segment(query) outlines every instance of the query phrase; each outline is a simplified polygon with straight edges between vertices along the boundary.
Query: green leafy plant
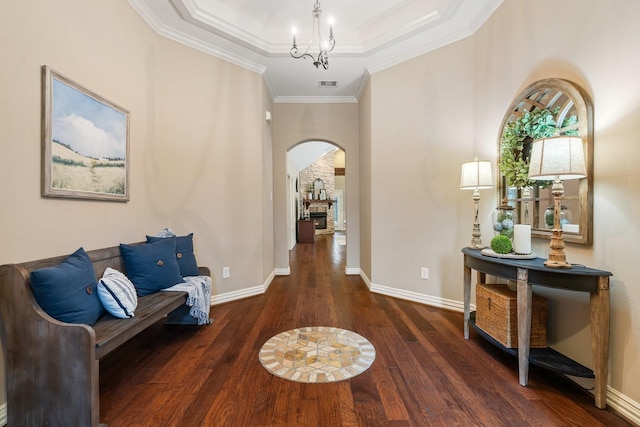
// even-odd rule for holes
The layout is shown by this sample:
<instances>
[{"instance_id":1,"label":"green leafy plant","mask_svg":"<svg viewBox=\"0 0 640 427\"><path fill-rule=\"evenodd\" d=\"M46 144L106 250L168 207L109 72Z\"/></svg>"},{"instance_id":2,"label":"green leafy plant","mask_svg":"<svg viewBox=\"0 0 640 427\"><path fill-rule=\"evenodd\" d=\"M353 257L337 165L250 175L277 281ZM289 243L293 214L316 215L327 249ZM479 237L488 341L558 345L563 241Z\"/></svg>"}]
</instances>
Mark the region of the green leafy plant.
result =
<instances>
[{"instance_id":1,"label":"green leafy plant","mask_svg":"<svg viewBox=\"0 0 640 427\"><path fill-rule=\"evenodd\" d=\"M491 239L490 244L491 248L495 253L500 254L506 254L512 252L512 242L507 236L503 235L498 235Z\"/></svg>"},{"instance_id":2,"label":"green leafy plant","mask_svg":"<svg viewBox=\"0 0 640 427\"><path fill-rule=\"evenodd\" d=\"M506 124L502 135L500 147L500 171L505 177L508 186L522 188L536 185L541 186L549 186L537 181L528 180L530 144L537 139L559 135L560 131L554 118L559 113L559 107L552 110L535 108L531 111L527 111L517 119ZM578 122L576 115L563 119L562 128L570 126ZM578 135L578 130L571 129L564 133L570 135Z\"/></svg>"}]
</instances>

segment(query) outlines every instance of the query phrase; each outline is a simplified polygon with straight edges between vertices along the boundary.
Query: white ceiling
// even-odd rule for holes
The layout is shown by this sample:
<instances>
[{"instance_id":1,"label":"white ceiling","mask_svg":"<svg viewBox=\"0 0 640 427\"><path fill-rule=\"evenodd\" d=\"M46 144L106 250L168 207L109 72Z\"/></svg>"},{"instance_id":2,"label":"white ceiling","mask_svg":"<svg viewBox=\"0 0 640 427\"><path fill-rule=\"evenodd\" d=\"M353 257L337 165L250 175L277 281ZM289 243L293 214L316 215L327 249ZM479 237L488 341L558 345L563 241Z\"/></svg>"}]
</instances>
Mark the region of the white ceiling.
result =
<instances>
[{"instance_id":1,"label":"white ceiling","mask_svg":"<svg viewBox=\"0 0 640 427\"><path fill-rule=\"evenodd\" d=\"M473 34L499 6L502 0L321 0L323 14L321 26L322 37L327 37L328 29L327 18L333 17L335 21L333 28L336 44L334 51L329 54L329 69L315 68L310 59L294 59L289 55L292 39L291 29L295 26L298 30L297 40L300 48L311 36L313 0L128 0L131 5L157 33L238 65L262 74L274 102L356 102L368 74L374 73ZM337 81L337 88L319 88L319 81Z\"/></svg>"},{"instance_id":2,"label":"white ceiling","mask_svg":"<svg viewBox=\"0 0 640 427\"><path fill-rule=\"evenodd\" d=\"M332 144L320 141L310 141L298 145L292 148L288 153L297 171L301 171L303 170L312 164L318 159L324 155L339 149Z\"/></svg>"}]
</instances>

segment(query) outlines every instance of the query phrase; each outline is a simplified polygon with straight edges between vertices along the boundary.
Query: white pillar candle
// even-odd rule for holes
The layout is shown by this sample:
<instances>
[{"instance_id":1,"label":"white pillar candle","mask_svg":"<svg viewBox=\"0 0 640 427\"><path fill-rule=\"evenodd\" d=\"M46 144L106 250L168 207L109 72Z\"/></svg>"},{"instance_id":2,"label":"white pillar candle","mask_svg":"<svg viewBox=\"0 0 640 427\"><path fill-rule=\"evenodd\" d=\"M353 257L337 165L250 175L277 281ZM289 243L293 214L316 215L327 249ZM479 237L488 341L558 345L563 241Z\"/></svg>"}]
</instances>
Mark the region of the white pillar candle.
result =
<instances>
[{"instance_id":1,"label":"white pillar candle","mask_svg":"<svg viewBox=\"0 0 640 427\"><path fill-rule=\"evenodd\" d=\"M515 224L514 227L514 237L513 241L514 251L517 254L531 254L531 225L527 224Z\"/></svg>"}]
</instances>

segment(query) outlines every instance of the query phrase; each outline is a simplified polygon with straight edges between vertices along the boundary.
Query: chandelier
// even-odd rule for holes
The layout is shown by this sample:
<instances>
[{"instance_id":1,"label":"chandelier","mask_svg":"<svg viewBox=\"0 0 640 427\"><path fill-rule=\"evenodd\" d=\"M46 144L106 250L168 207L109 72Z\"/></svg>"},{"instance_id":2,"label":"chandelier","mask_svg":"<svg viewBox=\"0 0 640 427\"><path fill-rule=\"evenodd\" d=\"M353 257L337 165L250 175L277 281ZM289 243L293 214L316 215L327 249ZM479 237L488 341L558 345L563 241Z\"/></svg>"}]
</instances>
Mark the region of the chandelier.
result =
<instances>
[{"instance_id":1,"label":"chandelier","mask_svg":"<svg viewBox=\"0 0 640 427\"><path fill-rule=\"evenodd\" d=\"M316 1L312 12L313 20L313 25L312 36L306 48L303 52L299 51L296 41L296 28L293 29L293 44L290 53L292 57L298 59L308 57L313 60L313 64L317 69L321 64L324 69L328 69L328 52L331 52L335 46L335 40L333 36L332 23L329 23L329 41L323 41L320 32L320 23L319 21L323 11L320 8L320 3ZM314 43L314 39L317 39L317 41L319 52L316 58L308 52Z\"/></svg>"}]
</instances>

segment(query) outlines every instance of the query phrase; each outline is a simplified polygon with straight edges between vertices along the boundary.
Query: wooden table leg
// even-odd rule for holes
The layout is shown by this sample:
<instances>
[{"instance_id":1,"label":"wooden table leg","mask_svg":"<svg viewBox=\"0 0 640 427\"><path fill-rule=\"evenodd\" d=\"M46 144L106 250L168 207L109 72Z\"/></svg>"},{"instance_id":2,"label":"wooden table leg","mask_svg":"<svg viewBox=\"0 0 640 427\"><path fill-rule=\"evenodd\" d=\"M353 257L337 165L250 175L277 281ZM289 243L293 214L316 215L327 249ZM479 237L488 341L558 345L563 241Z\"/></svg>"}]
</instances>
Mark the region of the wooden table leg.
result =
<instances>
[{"instance_id":1,"label":"wooden table leg","mask_svg":"<svg viewBox=\"0 0 640 427\"><path fill-rule=\"evenodd\" d=\"M607 399L608 364L609 348L610 316L609 277L599 277L598 286L598 292L590 294L591 343L593 359L595 379L594 393L595 395L595 405L602 410L606 407Z\"/></svg>"},{"instance_id":2,"label":"wooden table leg","mask_svg":"<svg viewBox=\"0 0 640 427\"><path fill-rule=\"evenodd\" d=\"M532 298L532 288L528 281L528 270L523 268L517 268L517 306L518 328L518 354L519 382L522 386L526 386L528 382L529 354L531 326Z\"/></svg>"},{"instance_id":3,"label":"wooden table leg","mask_svg":"<svg viewBox=\"0 0 640 427\"><path fill-rule=\"evenodd\" d=\"M469 330L470 308L471 279L471 268L465 264L464 267L463 279L464 289L464 338L469 340Z\"/></svg>"}]
</instances>

